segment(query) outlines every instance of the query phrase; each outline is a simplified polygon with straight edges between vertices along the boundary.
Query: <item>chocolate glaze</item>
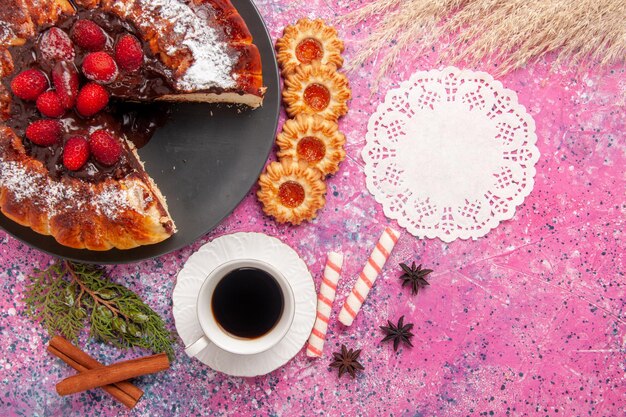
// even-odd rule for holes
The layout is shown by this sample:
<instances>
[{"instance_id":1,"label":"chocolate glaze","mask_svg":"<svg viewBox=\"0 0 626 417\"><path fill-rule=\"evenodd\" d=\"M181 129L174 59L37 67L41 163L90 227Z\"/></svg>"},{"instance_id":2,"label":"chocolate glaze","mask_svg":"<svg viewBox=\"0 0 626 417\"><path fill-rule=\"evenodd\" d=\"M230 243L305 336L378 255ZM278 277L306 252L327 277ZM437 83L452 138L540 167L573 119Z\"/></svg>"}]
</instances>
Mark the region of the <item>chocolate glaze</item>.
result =
<instances>
[{"instance_id":1,"label":"chocolate glaze","mask_svg":"<svg viewBox=\"0 0 626 417\"><path fill-rule=\"evenodd\" d=\"M172 105L167 103L149 103L117 102L112 110L115 119L121 122L121 130L125 132L131 132L128 138L138 150L147 144L157 129L165 125L171 114Z\"/></svg>"},{"instance_id":2,"label":"chocolate glaze","mask_svg":"<svg viewBox=\"0 0 626 417\"><path fill-rule=\"evenodd\" d=\"M114 82L106 86L111 95L118 98L129 98L140 101L151 100L155 98L175 91L169 80L173 79L171 72L162 62L153 55L147 45L143 42L144 62L140 70L130 73L121 72ZM112 55L114 54L114 46L120 36L129 33L140 39L141 38L134 26L115 15L97 10L79 10L77 14L65 20L58 26L69 33L75 22L80 19L90 19L99 25L107 35L107 41L104 51ZM77 52L75 63L77 68L81 68L82 62L86 54L82 50Z\"/></svg>"},{"instance_id":3,"label":"chocolate glaze","mask_svg":"<svg viewBox=\"0 0 626 417\"><path fill-rule=\"evenodd\" d=\"M155 103L137 103L137 101L151 101L157 97L176 92L169 80L173 80L171 71L158 60L144 44L144 63L141 69L132 73L121 72L114 82L105 86L111 97L109 105L101 112L90 118L83 118L73 109L68 110L64 116L58 120L64 125L62 143L48 147L37 146L24 138L24 145L28 153L45 164L51 176L56 179L67 176L95 182L108 178L120 179L139 168L139 163L129 152L125 152L119 162L110 167L100 164L92 158L79 171L69 171L62 164L62 146L71 136L80 135L87 136L97 129L106 129L118 137L129 140L138 148L147 144L157 128L163 125L169 114L168 105ZM56 25L69 34L75 22L82 18L92 20L102 27L107 35L107 41L104 51L113 54L113 48L118 37L126 33L130 33L138 37L135 28L129 23L112 14L96 10L79 10L76 15L67 17ZM12 75L2 80L9 91L11 81L15 75L28 68L39 68L49 77L53 64L44 61L40 56L37 45L39 37L28 41L22 46L10 48L15 68ZM19 137L25 138L26 127L34 121L44 118L38 111L34 102L26 102L12 95L10 118L6 122ZM76 56L74 62L77 68L81 68L82 61L88 52L75 46ZM79 71L81 87L88 81ZM41 32L45 31L48 27L42 27ZM136 102L122 101L130 99Z\"/></svg>"},{"instance_id":4,"label":"chocolate glaze","mask_svg":"<svg viewBox=\"0 0 626 417\"><path fill-rule=\"evenodd\" d=\"M139 104L135 102L150 102L161 96L181 93L173 87L177 76L155 56L146 43L142 41L145 59L142 68L132 73L121 72L114 82L105 86L111 97L110 103L103 111L91 118L85 119L71 109L60 119L65 128L63 142L75 134L87 135L97 129L107 129L117 136L130 141L138 148L146 144L156 129L164 123L168 115L167 104ZM237 93L262 95L258 80L261 70L259 53L255 46L246 44L251 38L244 21L229 3L219 0L210 0L210 5L202 5L197 7L206 7L206 15L217 20L223 31L224 40L229 39L233 54L239 57L232 72L237 75ZM61 163L62 144L47 148L37 146L24 139L24 143L28 153L45 163L53 177L71 176L90 181L99 181L104 178L120 178L137 169L140 163L131 155L127 155L112 167L104 167L91 159L81 170L74 172L66 170ZM113 55L116 40L125 33L132 34L141 40L141 36L133 24L114 14L97 9L90 10L75 6L77 12L71 16L63 16L55 25L69 34L76 21L80 19L91 19L106 32L107 40L104 51ZM20 46L9 48L15 67L12 75L1 80L9 90L10 82L15 75L28 68L42 69L49 77L53 64L41 59L38 46L39 35ZM24 138L25 129L32 122L42 118L33 102L25 102L12 95L10 119L6 122L20 137ZM79 72L82 87L87 80L80 71L84 57L89 53L76 46L74 63ZM211 93L223 93L222 89L216 87L196 92ZM49 29L49 25L39 28L39 34Z\"/></svg>"},{"instance_id":5,"label":"chocolate glaze","mask_svg":"<svg viewBox=\"0 0 626 417\"><path fill-rule=\"evenodd\" d=\"M145 58L141 68L137 71L129 73L121 71L115 81L105 86L113 98L130 98L136 101L149 101L163 95L174 93L175 89L169 80L173 80L172 71L168 68L156 57L152 53L146 44L142 43ZM62 29L69 35L76 21L80 19L88 19L93 21L103 29L108 40L103 50L113 56L115 42L123 35L129 33L140 39L142 39L133 25L114 14L98 10L91 10L79 9L75 15L68 16L53 25ZM36 66L49 74L54 63L45 62L40 56L37 46L40 36L30 40L23 46L10 49L15 62L16 72L26 67ZM89 52L75 46L76 55L74 61L76 68L81 69L84 58ZM50 26L40 27L40 33L45 32Z\"/></svg>"}]
</instances>

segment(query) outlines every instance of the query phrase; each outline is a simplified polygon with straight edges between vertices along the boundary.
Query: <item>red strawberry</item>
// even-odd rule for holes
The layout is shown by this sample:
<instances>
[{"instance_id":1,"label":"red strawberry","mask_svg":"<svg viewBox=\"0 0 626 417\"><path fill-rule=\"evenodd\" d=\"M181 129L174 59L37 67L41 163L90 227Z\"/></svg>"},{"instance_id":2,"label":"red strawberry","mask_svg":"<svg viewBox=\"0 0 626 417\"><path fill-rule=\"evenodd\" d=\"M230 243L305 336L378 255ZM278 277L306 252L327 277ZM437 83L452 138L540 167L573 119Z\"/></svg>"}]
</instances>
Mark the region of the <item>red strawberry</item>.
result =
<instances>
[{"instance_id":1,"label":"red strawberry","mask_svg":"<svg viewBox=\"0 0 626 417\"><path fill-rule=\"evenodd\" d=\"M121 158L122 147L120 141L104 130L97 130L90 135L89 143L91 151L95 159L103 165L110 166L116 163Z\"/></svg>"},{"instance_id":2,"label":"red strawberry","mask_svg":"<svg viewBox=\"0 0 626 417\"><path fill-rule=\"evenodd\" d=\"M36 101L36 105L41 114L47 117L54 118L60 117L64 114L65 110L58 95L55 91L47 91L40 95Z\"/></svg>"},{"instance_id":3,"label":"red strawberry","mask_svg":"<svg viewBox=\"0 0 626 417\"><path fill-rule=\"evenodd\" d=\"M61 136L62 130L61 124L55 120L46 119L44 120L38 120L30 124L27 128L25 133L27 138L34 143L41 146L49 146L58 142Z\"/></svg>"},{"instance_id":4,"label":"red strawberry","mask_svg":"<svg viewBox=\"0 0 626 417\"><path fill-rule=\"evenodd\" d=\"M128 34L124 34L118 41L115 47L115 58L117 63L123 70L131 72L140 68L143 62L144 55L143 54L142 46L138 39L132 35Z\"/></svg>"},{"instance_id":5,"label":"red strawberry","mask_svg":"<svg viewBox=\"0 0 626 417\"><path fill-rule=\"evenodd\" d=\"M78 72L73 63L66 61L61 61L56 64L52 71L52 80L62 105L67 109L72 108L75 104L79 86Z\"/></svg>"},{"instance_id":6,"label":"red strawberry","mask_svg":"<svg viewBox=\"0 0 626 417\"><path fill-rule=\"evenodd\" d=\"M94 83L87 83L80 91L76 103L76 109L82 116L91 117L103 109L108 103L109 99L109 95L105 88L98 84Z\"/></svg>"},{"instance_id":7,"label":"red strawberry","mask_svg":"<svg viewBox=\"0 0 626 417\"><path fill-rule=\"evenodd\" d=\"M118 69L116 63L110 55L104 52L94 52L87 55L84 60L82 68L83 72L88 79L105 84L112 82L118 76Z\"/></svg>"},{"instance_id":8,"label":"red strawberry","mask_svg":"<svg viewBox=\"0 0 626 417\"><path fill-rule=\"evenodd\" d=\"M80 47L90 51L98 51L103 49L106 43L106 37L103 29L91 20L81 19L76 22L72 28L71 35L72 40Z\"/></svg>"},{"instance_id":9,"label":"red strawberry","mask_svg":"<svg viewBox=\"0 0 626 417\"><path fill-rule=\"evenodd\" d=\"M11 90L16 96L24 100L29 100L33 101L37 99L37 97L47 89L49 85L48 80L43 72L36 69L31 69L20 72L17 76L15 76L11 83Z\"/></svg>"},{"instance_id":10,"label":"red strawberry","mask_svg":"<svg viewBox=\"0 0 626 417\"><path fill-rule=\"evenodd\" d=\"M56 27L52 27L41 36L39 43L39 50L44 61L50 62L54 62L62 60L73 60L75 56L74 46L67 34L62 30Z\"/></svg>"},{"instance_id":11,"label":"red strawberry","mask_svg":"<svg viewBox=\"0 0 626 417\"><path fill-rule=\"evenodd\" d=\"M90 153L89 144L85 137L81 136L74 136L69 138L65 144L63 151L63 164L68 170L75 171L81 168L88 160Z\"/></svg>"}]
</instances>

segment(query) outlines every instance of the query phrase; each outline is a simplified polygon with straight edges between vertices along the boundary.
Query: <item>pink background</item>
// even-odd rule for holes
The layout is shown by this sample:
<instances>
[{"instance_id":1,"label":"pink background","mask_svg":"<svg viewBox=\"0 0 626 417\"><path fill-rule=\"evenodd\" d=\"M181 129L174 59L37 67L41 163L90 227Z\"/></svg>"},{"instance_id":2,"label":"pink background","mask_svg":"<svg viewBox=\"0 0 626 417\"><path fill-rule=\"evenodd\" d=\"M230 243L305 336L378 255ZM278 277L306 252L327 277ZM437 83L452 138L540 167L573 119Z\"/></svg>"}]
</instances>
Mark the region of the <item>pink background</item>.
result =
<instances>
[{"instance_id":1,"label":"pink background","mask_svg":"<svg viewBox=\"0 0 626 417\"><path fill-rule=\"evenodd\" d=\"M581 69L562 67L552 72L551 57L500 79L506 87L514 90L536 121L540 153L535 188L513 218L477 241L457 241L447 245L438 240L419 240L405 232L352 328L344 328L332 319L324 358L310 361L302 351L284 367L268 375L249 379L227 377L185 356L178 338L176 359L170 371L135 381L147 393L132 414L139 416L176 415L292 416L297 415L395 416L472 415L624 416L626 399L625 238L623 232L626 203L625 82L624 67ZM326 251L340 249L346 254L345 270L338 292L335 315L384 226L390 224L366 189L361 157L367 120L384 94L415 71L449 64L436 62L434 56L415 58L409 52L370 99L368 83L373 65L350 75L353 91L350 113L340 124L348 139L348 156L339 173L329 180L328 204L316 221L298 227L280 226L262 214L253 191L222 225L191 247L154 260L110 268L111 277L137 291L174 328L170 300L177 273L190 254L211 238L237 231L259 231L278 237L295 248L305 261L319 284ZM26 318L21 297L27 275L36 267L46 267L53 259L0 232L0 333L0 415L109 416L131 414L100 390L62 398L54 391L54 384L73 371L44 351L48 338L42 326ZM274 38L280 36L283 27L303 16L331 18L359 6L360 2L256 0ZM341 380L328 368L330 353L342 345L363 349L362 360L367 369L354 380L344 376ZM390 344L381 345L379 326L402 315L415 324L414 348L394 352ZM413 260L433 269L431 286L415 297L400 287L398 263ZM146 351L123 351L83 340L86 350L106 363L145 355ZM348 61L374 22L354 27L338 26L347 46Z\"/></svg>"}]
</instances>

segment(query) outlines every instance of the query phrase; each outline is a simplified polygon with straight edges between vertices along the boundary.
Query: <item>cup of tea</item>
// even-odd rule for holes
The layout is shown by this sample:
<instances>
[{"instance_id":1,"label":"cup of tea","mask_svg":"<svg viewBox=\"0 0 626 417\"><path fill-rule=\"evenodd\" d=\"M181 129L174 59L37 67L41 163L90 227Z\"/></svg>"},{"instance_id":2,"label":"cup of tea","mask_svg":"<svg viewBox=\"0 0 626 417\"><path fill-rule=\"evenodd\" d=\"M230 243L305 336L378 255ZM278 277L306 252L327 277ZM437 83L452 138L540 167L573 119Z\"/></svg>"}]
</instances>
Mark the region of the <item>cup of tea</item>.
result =
<instances>
[{"instance_id":1,"label":"cup of tea","mask_svg":"<svg viewBox=\"0 0 626 417\"><path fill-rule=\"evenodd\" d=\"M204 334L201 338L187 346L184 351L193 358L209 345L214 344L220 348L231 353L243 355L255 354L268 350L280 342L288 332L295 314L295 300L292 288L282 273L270 264L255 259L240 259L221 264L207 276L199 292L197 300L197 317Z\"/></svg>"}]
</instances>

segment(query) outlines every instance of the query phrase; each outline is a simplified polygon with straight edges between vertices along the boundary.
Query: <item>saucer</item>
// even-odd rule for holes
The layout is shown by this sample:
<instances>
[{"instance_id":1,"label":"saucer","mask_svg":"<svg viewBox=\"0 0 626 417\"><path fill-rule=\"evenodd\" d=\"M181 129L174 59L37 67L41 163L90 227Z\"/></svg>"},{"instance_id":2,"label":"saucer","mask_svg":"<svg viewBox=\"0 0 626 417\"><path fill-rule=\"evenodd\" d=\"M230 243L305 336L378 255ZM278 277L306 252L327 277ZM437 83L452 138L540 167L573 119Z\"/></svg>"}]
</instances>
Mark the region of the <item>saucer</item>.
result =
<instances>
[{"instance_id":1,"label":"saucer","mask_svg":"<svg viewBox=\"0 0 626 417\"><path fill-rule=\"evenodd\" d=\"M284 338L276 345L267 351L251 355L240 355L227 352L213 344L208 346L195 357L214 370L233 376L251 377L266 374L282 366L295 356L307 341L315 321L317 295L312 277L305 263L293 249L276 238L259 233L235 233L219 237L206 244L190 257L178 275L177 282L173 292L173 313L177 331L186 346L194 342L203 335L196 313L197 296L204 281L211 271L223 263L239 259L255 259L268 263L282 272L292 287L295 298L295 314L292 325Z\"/></svg>"}]
</instances>

